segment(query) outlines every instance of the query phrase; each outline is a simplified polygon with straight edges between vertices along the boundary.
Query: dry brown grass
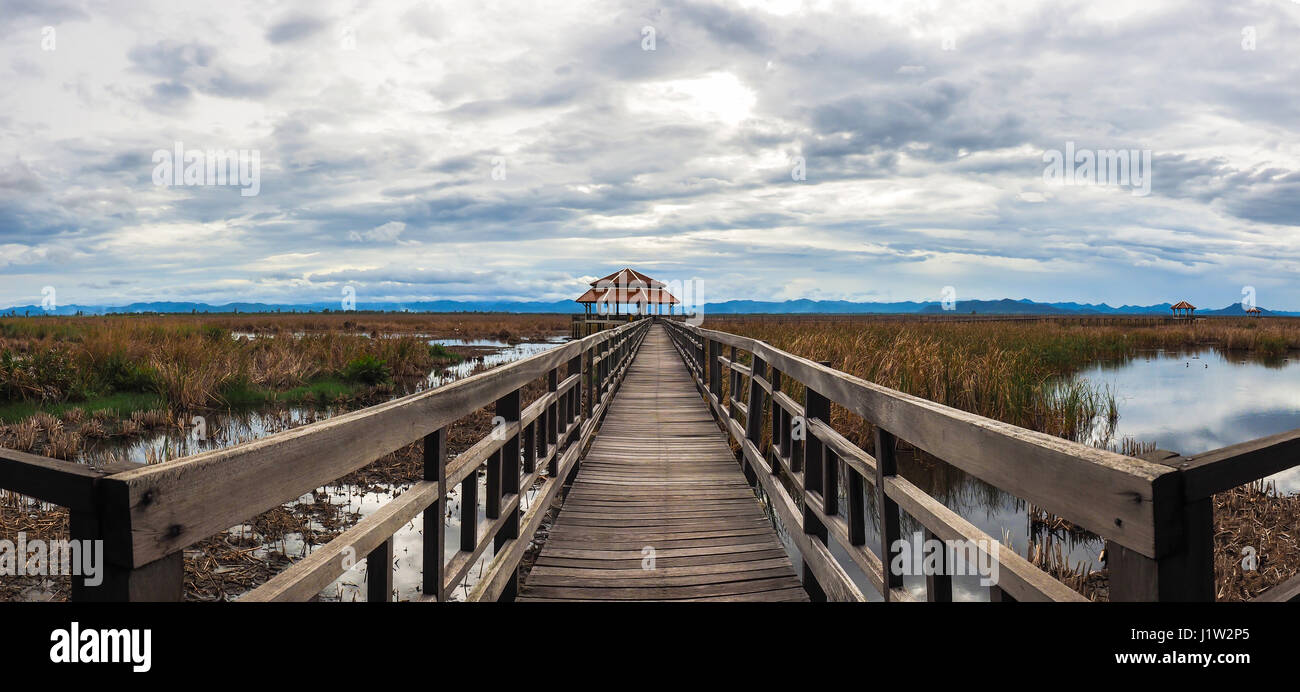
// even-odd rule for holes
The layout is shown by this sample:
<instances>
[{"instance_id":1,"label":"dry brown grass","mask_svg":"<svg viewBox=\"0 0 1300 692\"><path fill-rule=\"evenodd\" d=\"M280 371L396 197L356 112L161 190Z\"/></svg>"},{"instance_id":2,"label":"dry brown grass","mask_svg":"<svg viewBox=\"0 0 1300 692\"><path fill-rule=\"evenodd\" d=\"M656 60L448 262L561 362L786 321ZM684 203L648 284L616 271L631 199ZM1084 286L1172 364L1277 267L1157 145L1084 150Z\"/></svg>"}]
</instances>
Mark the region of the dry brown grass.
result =
<instances>
[{"instance_id":1,"label":"dry brown grass","mask_svg":"<svg viewBox=\"0 0 1300 692\"><path fill-rule=\"evenodd\" d=\"M1221 601L1235 601L1248 600L1295 575L1300 569L1300 496L1279 495L1274 484L1259 481L1214 495L1216 598ZM1243 563L1249 547L1254 550L1256 561L1253 570Z\"/></svg>"},{"instance_id":2,"label":"dry brown grass","mask_svg":"<svg viewBox=\"0 0 1300 692\"><path fill-rule=\"evenodd\" d=\"M120 392L160 394L174 411L227 407L231 391L244 396L251 390L278 392L345 375L348 365L363 360L379 360L395 379L422 377L447 357L431 351L426 342L433 338L492 338L513 341L565 333L570 319L563 315L460 314L450 315L340 313L311 315L275 314L208 316L203 315L0 318L0 407L17 401L44 406L79 402Z\"/></svg>"}]
</instances>

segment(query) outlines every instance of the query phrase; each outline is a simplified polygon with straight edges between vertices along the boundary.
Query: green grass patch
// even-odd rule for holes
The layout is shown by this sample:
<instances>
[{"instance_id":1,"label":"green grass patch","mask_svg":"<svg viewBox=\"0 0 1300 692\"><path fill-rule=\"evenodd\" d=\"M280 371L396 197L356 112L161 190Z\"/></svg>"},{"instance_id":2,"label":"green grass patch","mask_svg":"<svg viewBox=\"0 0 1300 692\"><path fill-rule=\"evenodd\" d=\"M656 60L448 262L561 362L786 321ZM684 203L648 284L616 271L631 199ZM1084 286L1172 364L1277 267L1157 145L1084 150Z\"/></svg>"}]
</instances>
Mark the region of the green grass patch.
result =
<instances>
[{"instance_id":1,"label":"green grass patch","mask_svg":"<svg viewBox=\"0 0 1300 692\"><path fill-rule=\"evenodd\" d=\"M263 407L279 402L295 405L307 403L323 403L333 401L341 397L345 398L361 393L369 387L363 383L349 381L336 377L328 376L315 379L307 384L280 391L274 389L257 387L246 382L241 382L226 388L220 395L230 409L250 409Z\"/></svg>"},{"instance_id":2,"label":"green grass patch","mask_svg":"<svg viewBox=\"0 0 1300 692\"><path fill-rule=\"evenodd\" d=\"M316 380L304 386L291 389L281 394L280 398L290 403L301 403L307 401L323 402L354 395L367 388L363 385L344 381L340 379L330 377Z\"/></svg>"},{"instance_id":3,"label":"green grass patch","mask_svg":"<svg viewBox=\"0 0 1300 692\"><path fill-rule=\"evenodd\" d=\"M109 410L119 417L128 417L132 412L165 408L165 401L160 395L153 393L117 393L105 396L96 397L80 402L64 402L48 404L21 401L0 405L0 423L17 423L40 412L45 412L59 417L71 409L82 409L88 414L103 410Z\"/></svg>"},{"instance_id":4,"label":"green grass patch","mask_svg":"<svg viewBox=\"0 0 1300 692\"><path fill-rule=\"evenodd\" d=\"M432 358L437 361L448 361L453 363L457 363L464 359L462 356L452 351L442 344L429 344L429 352Z\"/></svg>"}]
</instances>

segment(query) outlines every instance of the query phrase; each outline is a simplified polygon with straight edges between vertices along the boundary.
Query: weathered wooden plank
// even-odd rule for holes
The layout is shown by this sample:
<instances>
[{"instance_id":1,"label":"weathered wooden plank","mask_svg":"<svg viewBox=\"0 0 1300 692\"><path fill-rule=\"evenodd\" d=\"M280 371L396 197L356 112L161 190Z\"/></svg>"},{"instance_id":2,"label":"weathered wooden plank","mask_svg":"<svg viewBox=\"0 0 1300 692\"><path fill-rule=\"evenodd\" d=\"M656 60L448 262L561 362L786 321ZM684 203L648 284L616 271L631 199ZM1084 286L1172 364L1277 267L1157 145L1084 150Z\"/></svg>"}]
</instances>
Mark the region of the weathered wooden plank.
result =
<instances>
[{"instance_id":1,"label":"weathered wooden plank","mask_svg":"<svg viewBox=\"0 0 1300 692\"><path fill-rule=\"evenodd\" d=\"M538 378L593 345L603 344L649 325L636 323L599 333L450 384L243 444L109 476L100 481L126 502L105 517L117 535L105 545L110 560L126 566L146 564L353 471L463 417Z\"/></svg>"},{"instance_id":2,"label":"weathered wooden plank","mask_svg":"<svg viewBox=\"0 0 1300 692\"><path fill-rule=\"evenodd\" d=\"M1156 544L1156 517L1152 502L1152 486L1158 478L1175 473L1166 467L1006 424L883 387L775 348L759 340L675 323L671 328L689 331L698 338L705 338L749 352L854 413L959 468L1010 493L1047 508L1061 516L1149 556L1162 555L1175 547Z\"/></svg>"},{"instance_id":3,"label":"weathered wooden plank","mask_svg":"<svg viewBox=\"0 0 1300 692\"><path fill-rule=\"evenodd\" d=\"M83 464L49 458L5 448L0 448L0 487L14 492L79 511L94 511L95 482L106 474Z\"/></svg>"},{"instance_id":4,"label":"weathered wooden plank","mask_svg":"<svg viewBox=\"0 0 1300 692\"><path fill-rule=\"evenodd\" d=\"M684 368L661 326L651 329L627 372L617 398L610 401L601 430L583 460L559 517L529 577L521 587L519 600L671 600L708 597L766 601L774 591L784 600L805 600L789 560L698 392L709 384Z\"/></svg>"},{"instance_id":5,"label":"weathered wooden plank","mask_svg":"<svg viewBox=\"0 0 1300 692\"><path fill-rule=\"evenodd\" d=\"M1184 492L1188 500L1200 499L1300 465L1300 428L1290 431L1237 444L1182 459L1179 466L1184 473Z\"/></svg>"}]
</instances>

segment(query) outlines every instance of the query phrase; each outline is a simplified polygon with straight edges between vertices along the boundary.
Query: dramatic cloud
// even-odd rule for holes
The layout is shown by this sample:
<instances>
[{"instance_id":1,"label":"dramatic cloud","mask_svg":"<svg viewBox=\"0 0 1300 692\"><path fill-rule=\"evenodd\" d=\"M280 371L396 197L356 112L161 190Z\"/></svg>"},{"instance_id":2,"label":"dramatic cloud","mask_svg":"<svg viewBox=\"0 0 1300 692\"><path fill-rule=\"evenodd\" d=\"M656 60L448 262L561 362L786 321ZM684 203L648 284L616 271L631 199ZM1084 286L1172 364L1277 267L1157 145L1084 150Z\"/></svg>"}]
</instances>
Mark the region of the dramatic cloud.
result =
<instances>
[{"instance_id":1,"label":"dramatic cloud","mask_svg":"<svg viewBox=\"0 0 1300 692\"><path fill-rule=\"evenodd\" d=\"M1128 304L1180 300L1222 308L1252 285L1262 306L1300 310L1300 62L1294 59L1300 4L1276 0L1218 3L1112 0L977 3L760 0L559 3L297 2L272 8L251 0L211 7L159 2L0 2L0 306L39 303L43 286L56 286L64 303L121 303L143 300L318 302L337 299L342 285L356 286L358 300L574 298L586 282L628 264L664 280L703 279L703 298L933 300L952 285L960 299L1009 297ZM1044 179L1045 158L1068 151L1095 153L1097 166L1065 181ZM178 150L202 153L208 166L178 166L180 177L157 174L158 160ZM217 170L226 155L258 160L256 187ZM1134 153L1115 165L1116 179L1106 177L1107 153ZM1128 177L1150 151L1150 178Z\"/></svg>"}]
</instances>

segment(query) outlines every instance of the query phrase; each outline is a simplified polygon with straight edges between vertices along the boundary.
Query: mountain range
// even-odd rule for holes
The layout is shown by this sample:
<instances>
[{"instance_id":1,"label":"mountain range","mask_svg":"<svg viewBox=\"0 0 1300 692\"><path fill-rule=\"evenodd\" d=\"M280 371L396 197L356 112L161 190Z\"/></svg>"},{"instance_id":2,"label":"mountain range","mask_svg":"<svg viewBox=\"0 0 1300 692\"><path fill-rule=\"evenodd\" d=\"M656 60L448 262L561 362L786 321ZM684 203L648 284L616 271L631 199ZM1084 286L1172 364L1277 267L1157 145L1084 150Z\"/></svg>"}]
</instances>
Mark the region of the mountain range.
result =
<instances>
[{"instance_id":1,"label":"mountain range","mask_svg":"<svg viewBox=\"0 0 1300 692\"><path fill-rule=\"evenodd\" d=\"M959 314L1070 315L1169 315L1171 304L1109 306L1104 303L1097 304L1070 302L1041 303L1026 299L956 301L953 310L947 312L939 301L865 302L799 299L783 301L736 300L705 304L704 314L941 314L948 312ZM190 302L142 302L119 306L69 304L47 311L37 305L0 308L0 316L153 313L252 313L340 311L340 302L295 304L249 303L231 303L218 305ZM570 300L543 302L437 300L433 301L367 303L362 306L367 312L499 312L522 313L582 313L582 306ZM1196 315L1245 315L1245 310L1239 302L1222 308L1197 310ZM1261 308L1263 314L1300 317L1300 312L1274 311Z\"/></svg>"}]
</instances>

